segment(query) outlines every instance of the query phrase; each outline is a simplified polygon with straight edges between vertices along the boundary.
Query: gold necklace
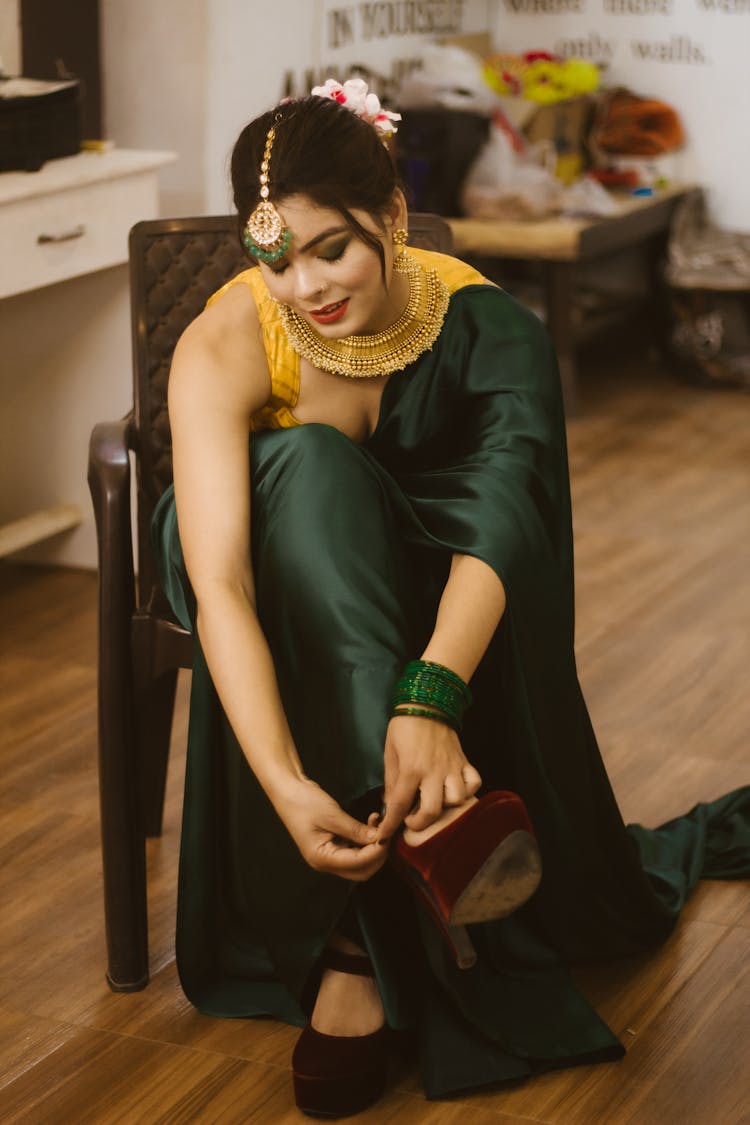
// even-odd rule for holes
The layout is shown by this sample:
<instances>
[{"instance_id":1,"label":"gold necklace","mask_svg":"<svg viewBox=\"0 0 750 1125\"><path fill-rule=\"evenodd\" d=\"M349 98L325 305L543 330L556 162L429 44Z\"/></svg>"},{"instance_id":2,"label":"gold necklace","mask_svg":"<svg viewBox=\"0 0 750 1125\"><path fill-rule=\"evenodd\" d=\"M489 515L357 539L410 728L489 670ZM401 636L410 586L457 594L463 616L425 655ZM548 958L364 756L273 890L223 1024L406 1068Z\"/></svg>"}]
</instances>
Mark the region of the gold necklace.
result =
<instances>
[{"instance_id":1,"label":"gold necklace","mask_svg":"<svg viewBox=\"0 0 750 1125\"><path fill-rule=\"evenodd\" d=\"M409 299L402 315L387 329L374 335L354 335L339 339L329 339L320 335L291 307L279 303L280 316L289 342L296 352L320 370L353 378L369 378L402 370L432 346L440 333L449 303L450 292L434 269L425 270L413 256L403 252L394 260L394 269L407 274L409 279Z\"/></svg>"}]
</instances>

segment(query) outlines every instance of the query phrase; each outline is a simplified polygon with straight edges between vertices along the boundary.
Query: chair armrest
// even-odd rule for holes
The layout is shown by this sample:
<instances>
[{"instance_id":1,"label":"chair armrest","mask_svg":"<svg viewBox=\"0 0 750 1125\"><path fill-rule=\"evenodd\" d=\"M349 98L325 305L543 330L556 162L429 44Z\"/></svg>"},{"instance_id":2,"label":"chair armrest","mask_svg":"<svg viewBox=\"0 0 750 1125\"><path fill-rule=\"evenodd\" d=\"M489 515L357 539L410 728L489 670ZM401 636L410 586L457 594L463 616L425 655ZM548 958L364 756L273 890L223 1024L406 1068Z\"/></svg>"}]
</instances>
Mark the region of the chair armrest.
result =
<instances>
[{"instance_id":1,"label":"chair armrest","mask_svg":"<svg viewBox=\"0 0 750 1125\"><path fill-rule=\"evenodd\" d=\"M130 502L130 467L129 458L132 418L130 414L124 418L113 422L98 423L92 431L89 448L88 482L93 504L99 550L100 573L104 553L117 542L118 546L127 546L132 560Z\"/></svg>"},{"instance_id":2,"label":"chair armrest","mask_svg":"<svg viewBox=\"0 0 750 1125\"><path fill-rule=\"evenodd\" d=\"M135 601L131 519L129 450L132 431L132 415L120 420L97 424L92 431L89 449L88 481L92 499L96 524L100 581L100 624L119 622L121 628L127 623L128 632Z\"/></svg>"}]
</instances>

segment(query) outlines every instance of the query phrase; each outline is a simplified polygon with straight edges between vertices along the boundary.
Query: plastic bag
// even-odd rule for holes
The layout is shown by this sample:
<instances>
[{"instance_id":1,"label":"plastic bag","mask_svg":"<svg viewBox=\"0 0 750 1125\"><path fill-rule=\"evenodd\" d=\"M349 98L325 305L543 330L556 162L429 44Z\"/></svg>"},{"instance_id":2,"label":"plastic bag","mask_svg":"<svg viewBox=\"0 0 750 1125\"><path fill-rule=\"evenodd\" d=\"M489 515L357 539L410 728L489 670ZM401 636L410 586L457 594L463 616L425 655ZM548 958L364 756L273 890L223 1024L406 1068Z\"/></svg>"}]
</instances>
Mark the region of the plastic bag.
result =
<instances>
[{"instance_id":1,"label":"plastic bag","mask_svg":"<svg viewBox=\"0 0 750 1125\"><path fill-rule=\"evenodd\" d=\"M554 148L548 141L529 146L520 151L506 128L493 127L487 142L467 173L461 197L462 208L467 215L477 218L515 220L529 220L562 213L594 215L607 215L616 210L616 205L609 193L593 180L584 177L566 188L554 174L556 155Z\"/></svg>"},{"instance_id":2,"label":"plastic bag","mask_svg":"<svg viewBox=\"0 0 750 1125\"><path fill-rule=\"evenodd\" d=\"M462 207L467 215L480 218L528 219L541 217L556 210L562 186L547 165L550 149L546 143L517 153L510 137L499 128L493 127L487 142L470 168L465 180L462 195Z\"/></svg>"},{"instance_id":3,"label":"plastic bag","mask_svg":"<svg viewBox=\"0 0 750 1125\"><path fill-rule=\"evenodd\" d=\"M499 103L499 98L485 83L480 60L469 52L456 46L429 45L424 48L422 68L411 73L403 80L398 90L397 101L399 110L439 108L468 111L491 117Z\"/></svg>"}]
</instances>

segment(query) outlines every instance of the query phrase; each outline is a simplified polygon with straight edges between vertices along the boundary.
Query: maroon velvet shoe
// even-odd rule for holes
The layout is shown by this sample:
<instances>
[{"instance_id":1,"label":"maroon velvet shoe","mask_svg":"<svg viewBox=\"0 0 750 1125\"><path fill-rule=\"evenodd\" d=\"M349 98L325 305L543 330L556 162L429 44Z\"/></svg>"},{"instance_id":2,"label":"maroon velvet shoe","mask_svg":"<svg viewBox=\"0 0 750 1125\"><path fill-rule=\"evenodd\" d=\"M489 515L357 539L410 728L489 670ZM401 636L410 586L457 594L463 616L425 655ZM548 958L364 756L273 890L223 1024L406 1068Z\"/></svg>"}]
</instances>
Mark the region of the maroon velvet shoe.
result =
<instances>
[{"instance_id":1,"label":"maroon velvet shoe","mask_svg":"<svg viewBox=\"0 0 750 1125\"><path fill-rule=\"evenodd\" d=\"M377 1101L383 1093L386 1077L386 1041L388 1030L386 1024L369 1035L348 1037L329 1035L319 1032L308 1023L299 1037L292 1056L293 1082L297 1107L308 1116L328 1118L346 1117L361 1112ZM320 959L323 967L364 976L374 976L369 958L327 948Z\"/></svg>"},{"instance_id":2,"label":"maroon velvet shoe","mask_svg":"<svg viewBox=\"0 0 750 1125\"><path fill-rule=\"evenodd\" d=\"M531 823L525 805L519 796L509 791L493 791L482 797L462 815L419 846L408 846L400 834L389 855L395 869L418 894L431 913L460 968L470 968L476 963L476 955L465 925L504 918L522 905L535 893L541 878L541 859Z\"/></svg>"}]
</instances>

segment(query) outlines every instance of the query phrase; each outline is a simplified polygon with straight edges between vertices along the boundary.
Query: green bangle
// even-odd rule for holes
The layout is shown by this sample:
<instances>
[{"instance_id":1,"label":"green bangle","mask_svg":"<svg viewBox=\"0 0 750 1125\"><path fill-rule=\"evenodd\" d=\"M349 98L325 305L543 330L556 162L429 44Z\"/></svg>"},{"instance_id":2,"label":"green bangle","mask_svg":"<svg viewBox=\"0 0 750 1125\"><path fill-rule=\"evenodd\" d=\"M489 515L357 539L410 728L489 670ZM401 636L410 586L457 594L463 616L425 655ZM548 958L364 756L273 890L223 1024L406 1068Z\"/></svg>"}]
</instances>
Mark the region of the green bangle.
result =
<instances>
[{"instance_id":1,"label":"green bangle","mask_svg":"<svg viewBox=\"0 0 750 1125\"><path fill-rule=\"evenodd\" d=\"M458 674L446 666L432 661L420 660L412 660L405 666L404 677L412 677L426 674L431 679L435 678L451 684L459 690L465 701L466 706L470 705L472 701L471 690Z\"/></svg>"},{"instance_id":2,"label":"green bangle","mask_svg":"<svg viewBox=\"0 0 750 1125\"><path fill-rule=\"evenodd\" d=\"M427 717L434 717L433 713L425 710L425 706L435 708L442 719L438 718L457 731L461 730L463 713L471 701L471 692L462 679L450 669L434 662L414 660L408 662L401 677L394 688L392 699L392 708L405 705L413 709L399 712L418 714Z\"/></svg>"},{"instance_id":3,"label":"green bangle","mask_svg":"<svg viewBox=\"0 0 750 1125\"><path fill-rule=\"evenodd\" d=\"M441 723L452 729L457 733L460 733L461 728L459 723L451 717L441 712L433 711L417 707L402 707L392 712L392 717L397 717L403 715L410 715L427 718Z\"/></svg>"},{"instance_id":4,"label":"green bangle","mask_svg":"<svg viewBox=\"0 0 750 1125\"><path fill-rule=\"evenodd\" d=\"M403 697L399 701L407 702L418 697L424 702L436 701L438 705L442 702L452 706L457 706L463 709L464 704L463 700L456 691L439 688L435 689L410 682L401 680L394 691L394 697Z\"/></svg>"}]
</instances>

